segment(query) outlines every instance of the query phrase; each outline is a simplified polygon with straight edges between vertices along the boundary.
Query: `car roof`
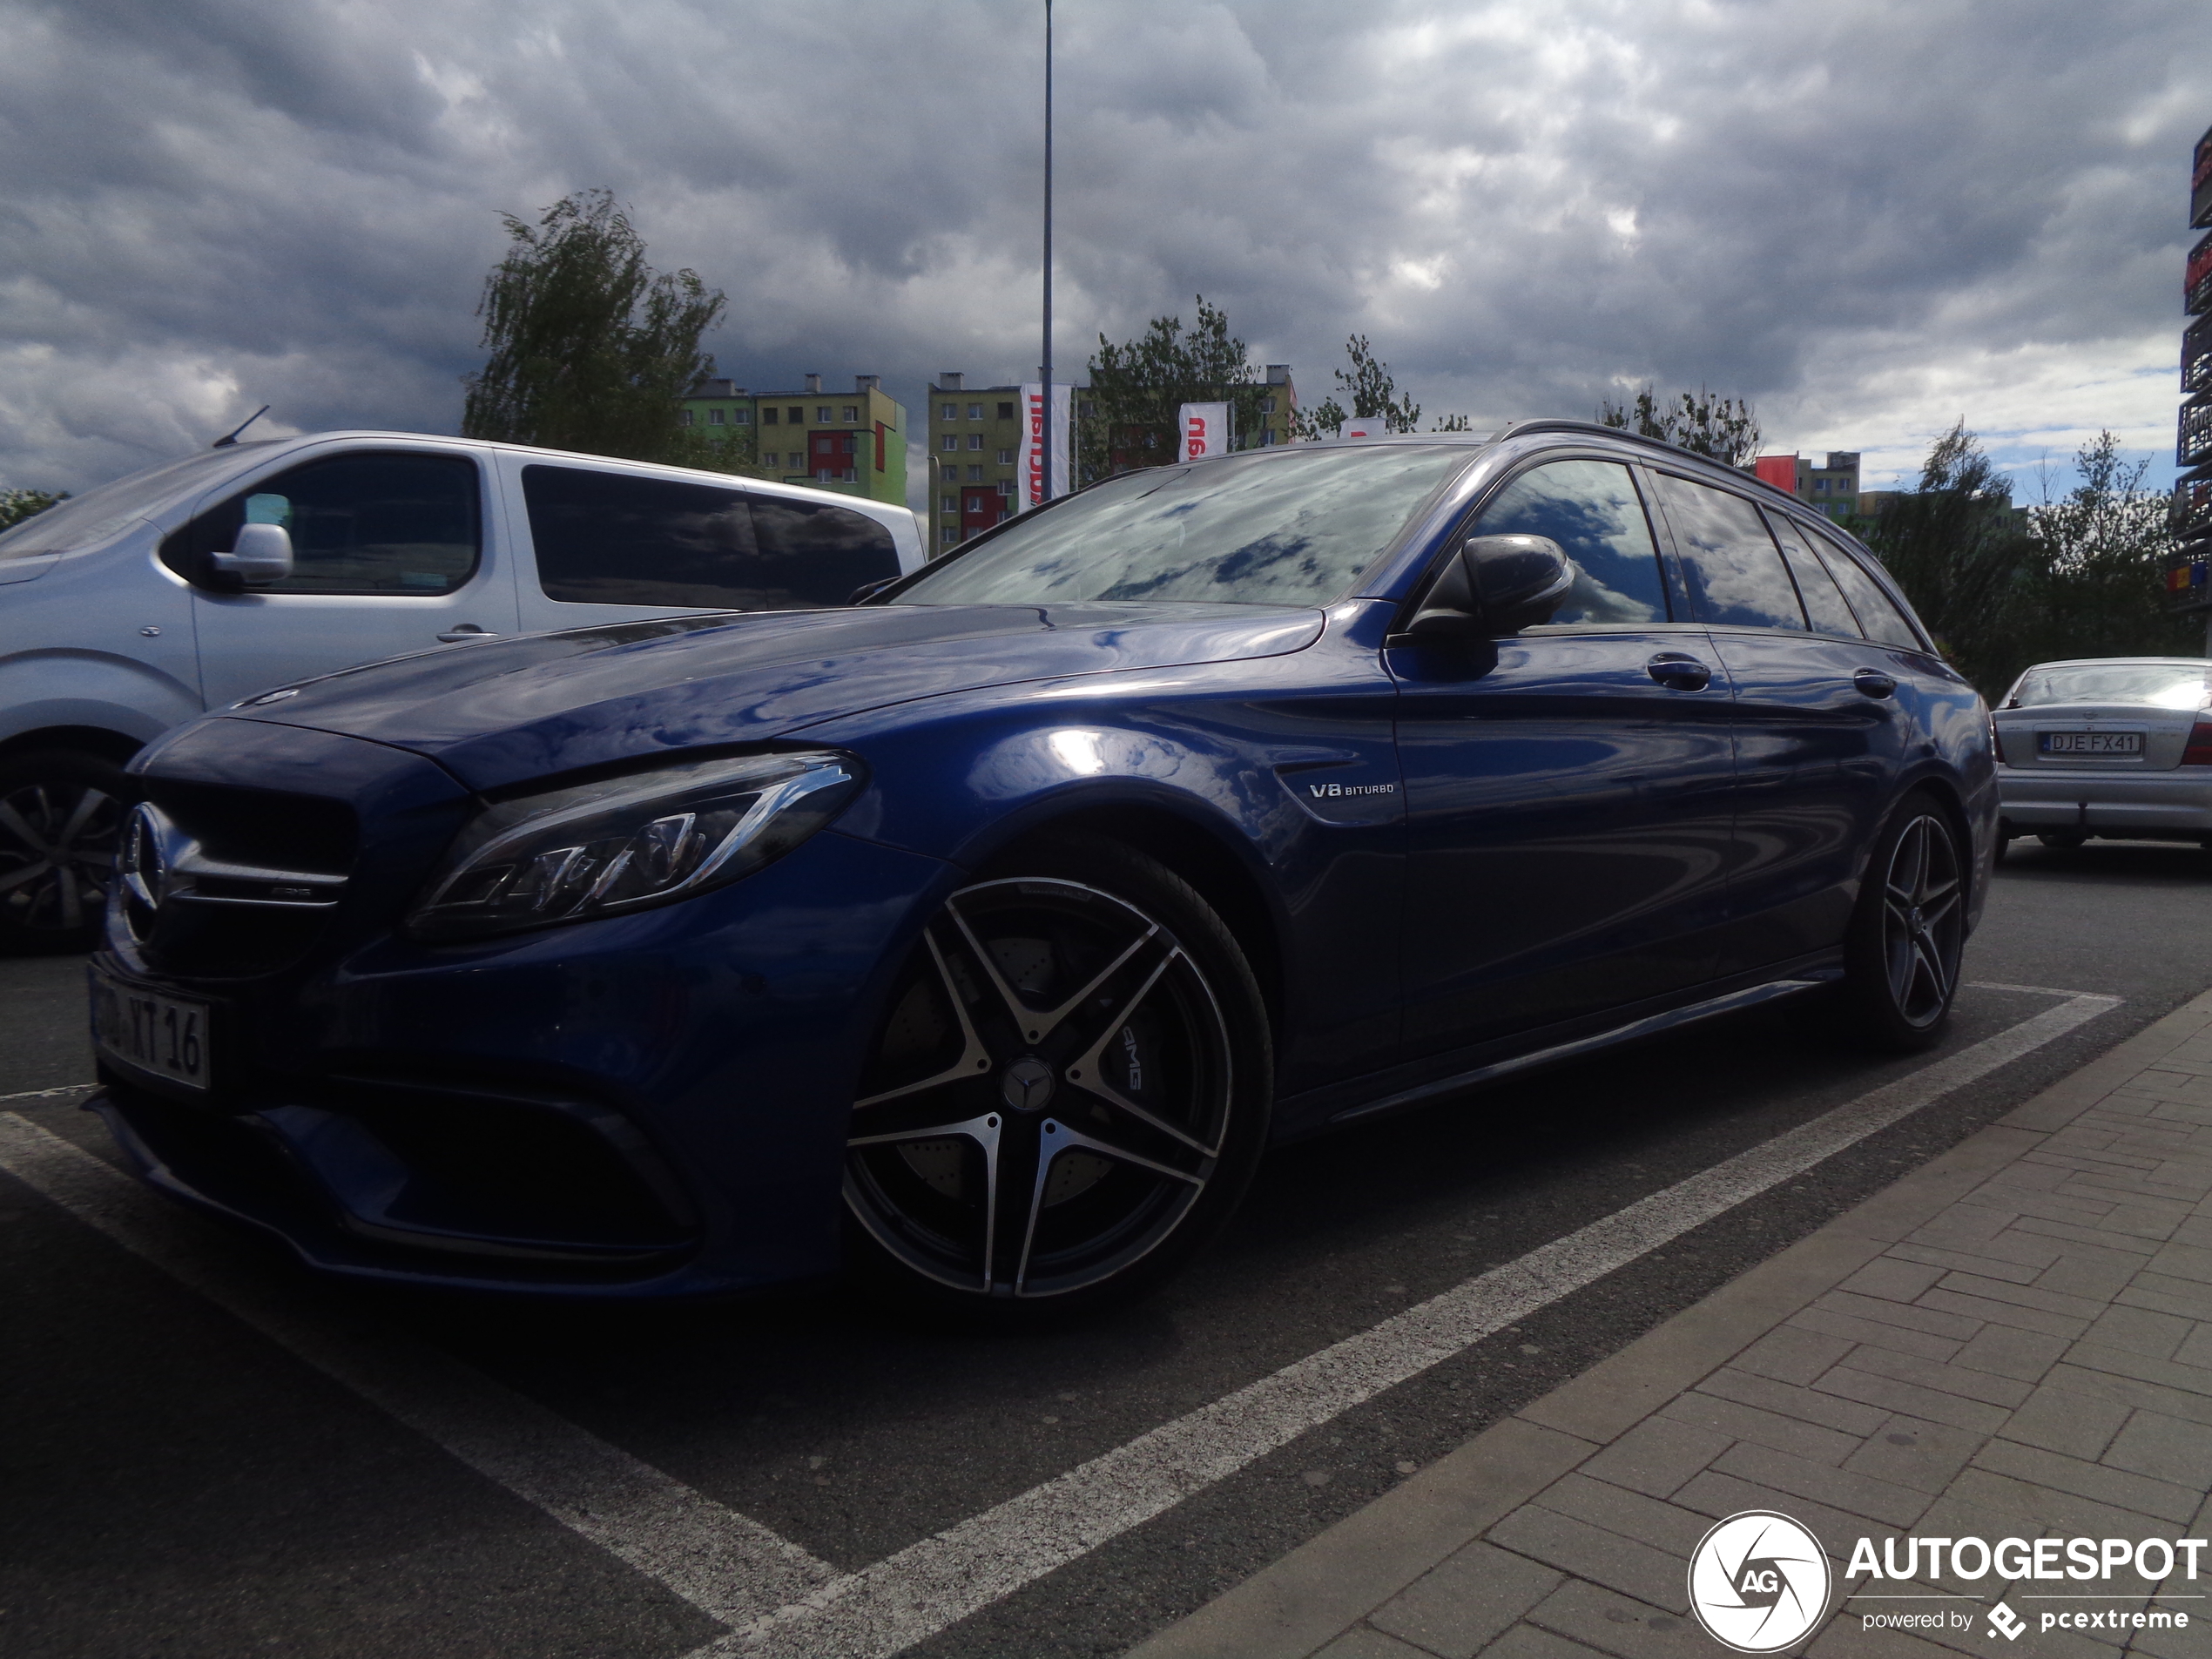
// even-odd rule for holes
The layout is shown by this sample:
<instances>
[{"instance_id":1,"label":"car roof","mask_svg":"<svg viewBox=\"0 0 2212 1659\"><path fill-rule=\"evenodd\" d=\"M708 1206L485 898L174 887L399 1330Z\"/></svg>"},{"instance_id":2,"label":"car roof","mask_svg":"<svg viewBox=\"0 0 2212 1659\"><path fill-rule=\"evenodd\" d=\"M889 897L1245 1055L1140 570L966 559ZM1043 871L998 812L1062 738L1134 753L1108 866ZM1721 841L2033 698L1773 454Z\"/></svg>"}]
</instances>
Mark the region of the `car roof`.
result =
<instances>
[{"instance_id":1,"label":"car roof","mask_svg":"<svg viewBox=\"0 0 2212 1659\"><path fill-rule=\"evenodd\" d=\"M2155 664L2193 667L2212 671L2212 661L2201 657L2145 656L2118 656L2089 658L2058 659L2030 664L2024 673L2043 669L2080 666L2099 666L2125 664Z\"/></svg>"}]
</instances>

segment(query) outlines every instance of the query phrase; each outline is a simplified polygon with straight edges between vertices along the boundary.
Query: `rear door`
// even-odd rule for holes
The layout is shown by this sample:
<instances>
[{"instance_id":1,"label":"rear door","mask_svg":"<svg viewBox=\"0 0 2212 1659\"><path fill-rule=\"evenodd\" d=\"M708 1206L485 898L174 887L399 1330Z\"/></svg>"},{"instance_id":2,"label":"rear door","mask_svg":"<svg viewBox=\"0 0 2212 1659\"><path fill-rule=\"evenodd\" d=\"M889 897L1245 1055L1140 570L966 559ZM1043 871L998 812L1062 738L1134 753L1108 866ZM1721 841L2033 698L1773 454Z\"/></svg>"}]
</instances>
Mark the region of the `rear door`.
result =
<instances>
[{"instance_id":1,"label":"rear door","mask_svg":"<svg viewBox=\"0 0 2212 1659\"><path fill-rule=\"evenodd\" d=\"M310 455L229 488L162 543L162 561L193 584L192 606L203 694L210 708L224 705L255 691L363 663L516 631L517 613L511 568L488 493L491 486L477 455L463 448L382 445ZM230 550L244 523L280 523L290 532L295 563L290 577L246 590L226 590L210 556Z\"/></svg>"},{"instance_id":2,"label":"rear door","mask_svg":"<svg viewBox=\"0 0 2212 1659\"><path fill-rule=\"evenodd\" d=\"M805 609L845 604L858 587L900 574L899 552L889 528L873 516L825 501L595 466L523 461L510 494L519 496L534 559L519 584L523 624L529 630L555 629L692 610Z\"/></svg>"},{"instance_id":3,"label":"rear door","mask_svg":"<svg viewBox=\"0 0 2212 1659\"><path fill-rule=\"evenodd\" d=\"M1719 967L1723 974L1749 971L1831 948L1842 940L1854 899L1858 865L1904 769L1908 721L1901 717L1892 652L1870 648L1836 583L1785 515L1765 516L1749 498L1698 479L1658 471L1657 489L1696 611L1735 688L1737 790L1730 921Z\"/></svg>"},{"instance_id":4,"label":"rear door","mask_svg":"<svg viewBox=\"0 0 2212 1659\"><path fill-rule=\"evenodd\" d=\"M1391 647L1385 658L1399 690L1399 740L1410 836L1403 968L1406 1007L1404 1053L1409 1060L1683 989L1710 976L1724 910L1733 779L1728 684L1705 633L1674 597L1632 469L1615 459L1569 457L1542 460L1508 480L1483 508L1474 533L1526 532L1550 536L1577 563L1578 583L1553 623L1485 644Z\"/></svg>"}]
</instances>

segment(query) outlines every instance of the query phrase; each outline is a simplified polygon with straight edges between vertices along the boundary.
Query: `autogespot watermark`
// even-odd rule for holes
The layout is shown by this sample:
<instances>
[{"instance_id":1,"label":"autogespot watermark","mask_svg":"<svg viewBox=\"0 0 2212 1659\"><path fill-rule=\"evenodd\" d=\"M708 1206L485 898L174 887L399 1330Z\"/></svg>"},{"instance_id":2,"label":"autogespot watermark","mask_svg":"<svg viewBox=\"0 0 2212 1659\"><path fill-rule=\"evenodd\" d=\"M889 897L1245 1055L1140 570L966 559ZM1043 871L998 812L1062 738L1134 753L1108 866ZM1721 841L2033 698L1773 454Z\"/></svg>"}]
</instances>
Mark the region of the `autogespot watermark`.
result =
<instances>
[{"instance_id":1,"label":"autogespot watermark","mask_svg":"<svg viewBox=\"0 0 2212 1659\"><path fill-rule=\"evenodd\" d=\"M2197 1587L2207 1539L1961 1538L1916 1534L1855 1541L1844 1576L1844 1599L1863 1629L1966 1633L1980 1627L1986 1638L2010 1643L2029 1631L2123 1632L2188 1629L2193 1613L2172 1603L2205 1601ZM1828 1555L1809 1527L1778 1512L1746 1510L1710 1527L1692 1554L1688 1575L1689 1603L1700 1625L1716 1641L1738 1652L1764 1654L1787 1649L1818 1629L1836 1591ZM1993 1575L1999 1582L1993 1606L1979 1585ZM1951 1580L1977 1587L1962 1592L1943 1588ZM2007 1597L2028 1607L2026 1617L2009 1604Z\"/></svg>"}]
</instances>

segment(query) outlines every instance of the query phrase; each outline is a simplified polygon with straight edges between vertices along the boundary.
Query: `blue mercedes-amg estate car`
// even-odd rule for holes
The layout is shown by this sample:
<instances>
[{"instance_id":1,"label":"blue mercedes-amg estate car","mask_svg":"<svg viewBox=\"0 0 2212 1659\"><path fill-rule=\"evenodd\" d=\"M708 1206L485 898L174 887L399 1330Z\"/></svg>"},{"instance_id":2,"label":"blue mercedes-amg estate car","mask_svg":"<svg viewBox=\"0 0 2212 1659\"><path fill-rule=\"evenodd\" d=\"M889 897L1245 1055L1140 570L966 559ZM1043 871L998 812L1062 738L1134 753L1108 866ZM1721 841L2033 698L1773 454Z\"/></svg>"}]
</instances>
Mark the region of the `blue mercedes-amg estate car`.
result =
<instances>
[{"instance_id":1,"label":"blue mercedes-amg estate car","mask_svg":"<svg viewBox=\"0 0 2212 1659\"><path fill-rule=\"evenodd\" d=\"M1578 422L1531 421L1482 441L1435 435L1274 448L1121 475L1006 523L844 608L695 615L496 640L267 690L145 750L92 988L105 1121L157 1188L277 1235L317 1267L367 1278L605 1298L744 1291L857 1265L914 1298L1009 1318L1089 1306L1157 1281L1224 1222L1269 1143L1457 1094L1482 1081L1788 995L1825 995L1882 1044L1925 1047L1942 1034L1987 879L1996 812L1989 716L1868 553L1785 495L1676 449ZM741 484L609 540L622 579L748 590L748 499Z\"/></svg>"}]
</instances>

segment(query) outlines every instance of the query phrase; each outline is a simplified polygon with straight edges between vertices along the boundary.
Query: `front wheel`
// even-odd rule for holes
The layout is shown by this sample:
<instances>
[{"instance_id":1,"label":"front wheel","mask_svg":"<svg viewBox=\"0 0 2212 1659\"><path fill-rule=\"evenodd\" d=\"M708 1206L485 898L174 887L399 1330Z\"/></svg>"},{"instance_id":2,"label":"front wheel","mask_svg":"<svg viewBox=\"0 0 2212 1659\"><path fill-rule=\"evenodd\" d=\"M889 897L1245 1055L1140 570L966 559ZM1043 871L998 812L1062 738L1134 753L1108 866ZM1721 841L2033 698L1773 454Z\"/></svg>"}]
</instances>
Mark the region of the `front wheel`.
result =
<instances>
[{"instance_id":1,"label":"front wheel","mask_svg":"<svg viewBox=\"0 0 2212 1659\"><path fill-rule=\"evenodd\" d=\"M130 779L118 765L94 755L58 750L33 752L0 759L0 954L55 954L88 951L97 945L121 825L132 795Z\"/></svg>"},{"instance_id":2,"label":"front wheel","mask_svg":"<svg viewBox=\"0 0 2212 1659\"><path fill-rule=\"evenodd\" d=\"M1163 867L1116 842L1086 838L1042 849L952 894L926 927L892 990L863 1073L849 1128L845 1192L857 1264L904 1301L1003 1323L1090 1311L1157 1284L1222 1225L1240 1199L1265 1140L1273 1082L1266 1015L1248 963L1227 929L1199 895Z\"/></svg>"},{"instance_id":3,"label":"front wheel","mask_svg":"<svg viewBox=\"0 0 2212 1659\"><path fill-rule=\"evenodd\" d=\"M1846 941L1846 986L1860 1031L1881 1047L1901 1052L1921 1052L1939 1043L1952 1016L1966 934L1966 863L1952 824L1932 798L1917 792L1908 797L1890 819L1875 849Z\"/></svg>"}]
</instances>

